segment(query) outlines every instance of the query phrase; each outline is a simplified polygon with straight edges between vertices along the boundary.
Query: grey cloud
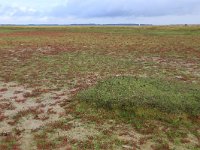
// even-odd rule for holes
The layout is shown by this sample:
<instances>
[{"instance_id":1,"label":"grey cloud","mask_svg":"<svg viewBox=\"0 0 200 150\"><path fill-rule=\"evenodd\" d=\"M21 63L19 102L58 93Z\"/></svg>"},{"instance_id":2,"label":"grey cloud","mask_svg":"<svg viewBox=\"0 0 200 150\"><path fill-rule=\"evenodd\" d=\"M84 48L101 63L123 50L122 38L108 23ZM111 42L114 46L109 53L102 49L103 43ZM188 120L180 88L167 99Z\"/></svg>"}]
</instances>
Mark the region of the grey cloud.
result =
<instances>
[{"instance_id":1,"label":"grey cloud","mask_svg":"<svg viewBox=\"0 0 200 150\"><path fill-rule=\"evenodd\" d=\"M71 16L83 18L100 17L126 17L130 16L141 17L141 16L148 17L155 16L176 15L181 15L194 13L199 11L200 5L200 1L198 0L175 0L177 1L171 0L83 0L70 0L64 5L55 7L53 11L51 13L52 16L60 17L64 17Z\"/></svg>"},{"instance_id":2,"label":"grey cloud","mask_svg":"<svg viewBox=\"0 0 200 150\"><path fill-rule=\"evenodd\" d=\"M75 23L88 23L92 22L97 23L132 23L130 22L155 23L159 24L166 23L199 23L200 17L200 0L69 0L61 1L51 5L51 8L45 3L47 5L40 7L37 5L28 5L28 1L23 7L22 3L18 6L13 6L12 3L8 5L1 3L0 6L0 22L24 22L31 23L29 22L42 23ZM58 5L54 7L53 5Z\"/></svg>"}]
</instances>

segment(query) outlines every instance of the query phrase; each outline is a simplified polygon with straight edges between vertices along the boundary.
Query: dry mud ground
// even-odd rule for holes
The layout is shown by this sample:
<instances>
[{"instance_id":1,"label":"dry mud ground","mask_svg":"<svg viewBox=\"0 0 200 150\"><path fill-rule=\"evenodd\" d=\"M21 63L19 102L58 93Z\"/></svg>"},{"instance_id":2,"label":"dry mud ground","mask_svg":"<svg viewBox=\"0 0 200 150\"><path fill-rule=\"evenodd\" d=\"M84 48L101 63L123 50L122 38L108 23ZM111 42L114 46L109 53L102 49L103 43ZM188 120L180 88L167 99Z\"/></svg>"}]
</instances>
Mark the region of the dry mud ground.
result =
<instances>
[{"instance_id":1,"label":"dry mud ground","mask_svg":"<svg viewBox=\"0 0 200 150\"><path fill-rule=\"evenodd\" d=\"M199 144L198 138L189 133L185 139L185 144L175 145L168 141L169 145L164 145L158 146L160 140L149 134L144 134L139 133L129 124L117 123L113 120L108 120L103 123L98 124L90 119L76 117L70 105L74 103L70 101L69 94L69 90L62 90L58 91L54 90L43 89L41 93L37 95L37 90L28 88L26 86L11 82L7 83L0 81L0 145L0 149L13 149L17 150L19 149L23 150L36 149L62 149L66 150L73 149L136 149L140 150L163 149L181 149L179 150L189 149L194 146ZM160 124L160 130L162 127Z\"/></svg>"}]
</instances>

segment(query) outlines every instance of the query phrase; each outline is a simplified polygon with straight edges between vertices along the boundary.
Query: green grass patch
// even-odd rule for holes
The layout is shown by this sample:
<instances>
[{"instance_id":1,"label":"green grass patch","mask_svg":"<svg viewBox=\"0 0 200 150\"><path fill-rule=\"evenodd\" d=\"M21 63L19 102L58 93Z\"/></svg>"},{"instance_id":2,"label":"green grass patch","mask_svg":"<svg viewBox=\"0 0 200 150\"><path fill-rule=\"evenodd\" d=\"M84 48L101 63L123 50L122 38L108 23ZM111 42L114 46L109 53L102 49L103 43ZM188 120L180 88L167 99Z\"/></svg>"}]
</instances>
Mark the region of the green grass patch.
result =
<instances>
[{"instance_id":1,"label":"green grass patch","mask_svg":"<svg viewBox=\"0 0 200 150\"><path fill-rule=\"evenodd\" d=\"M132 68L134 68L134 64L131 60L119 59L113 58L115 57L101 55L93 54L82 52L70 52L68 53L61 53L57 55L45 55L37 54L25 62L15 65L12 70L15 70L10 75L12 80L18 81L21 83L27 83L31 84L35 83L42 84L48 86L58 85L62 86L67 86L67 81L76 78L81 78L80 74L83 76L89 73L108 74L116 73L121 72L128 72ZM3 76L3 72L1 75Z\"/></svg>"},{"instance_id":2,"label":"green grass patch","mask_svg":"<svg viewBox=\"0 0 200 150\"><path fill-rule=\"evenodd\" d=\"M120 77L112 77L104 81L99 82L97 85L81 92L77 96L78 99L93 104L98 107L109 109L119 109L119 110L135 112L136 109L140 108L151 109L155 109L160 111L174 114L177 113L186 113L192 115L200 115L200 86L193 84L177 83L156 79L140 78L136 78L128 76L122 76Z\"/></svg>"}]
</instances>

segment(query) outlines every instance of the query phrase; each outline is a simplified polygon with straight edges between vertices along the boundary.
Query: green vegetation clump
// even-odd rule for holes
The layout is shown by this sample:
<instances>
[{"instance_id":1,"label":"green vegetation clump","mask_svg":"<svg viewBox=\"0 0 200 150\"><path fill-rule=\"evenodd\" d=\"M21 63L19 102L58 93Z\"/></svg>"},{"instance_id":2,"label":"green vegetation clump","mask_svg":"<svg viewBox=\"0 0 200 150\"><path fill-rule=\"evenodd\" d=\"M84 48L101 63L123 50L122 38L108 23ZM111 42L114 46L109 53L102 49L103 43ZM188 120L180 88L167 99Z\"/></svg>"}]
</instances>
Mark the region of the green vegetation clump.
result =
<instances>
[{"instance_id":1,"label":"green vegetation clump","mask_svg":"<svg viewBox=\"0 0 200 150\"><path fill-rule=\"evenodd\" d=\"M96 85L88 89L81 92L77 95L77 98L82 101L85 101L94 105L101 108L112 109L117 109L127 111L133 111L139 108L144 108L157 109L160 111L170 113L186 113L190 115L200 115L200 86L193 84L189 85L185 83L178 83L156 79L144 78L136 78L128 76L122 76L120 77L112 77L104 81L101 81Z\"/></svg>"}]
</instances>

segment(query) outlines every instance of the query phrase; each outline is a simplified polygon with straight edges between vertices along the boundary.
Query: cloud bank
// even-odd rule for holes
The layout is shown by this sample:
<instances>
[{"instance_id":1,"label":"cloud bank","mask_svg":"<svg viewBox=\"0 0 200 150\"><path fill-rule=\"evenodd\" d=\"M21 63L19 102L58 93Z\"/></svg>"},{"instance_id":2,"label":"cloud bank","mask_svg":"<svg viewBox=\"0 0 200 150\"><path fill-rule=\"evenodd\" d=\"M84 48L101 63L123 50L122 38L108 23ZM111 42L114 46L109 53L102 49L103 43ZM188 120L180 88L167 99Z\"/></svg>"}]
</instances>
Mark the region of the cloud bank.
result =
<instances>
[{"instance_id":1,"label":"cloud bank","mask_svg":"<svg viewBox=\"0 0 200 150\"><path fill-rule=\"evenodd\" d=\"M167 24L170 23L200 23L200 1L198 0L138 0L60 0L56 1L50 0L45 0L41 3L37 0L29 2L24 0L9 0L6 2L1 2L0 7L0 23L15 23L18 19L18 23L37 23L139 23L138 21L145 23L151 23L162 24L164 20ZM159 23L158 19L162 21Z\"/></svg>"},{"instance_id":2,"label":"cloud bank","mask_svg":"<svg viewBox=\"0 0 200 150\"><path fill-rule=\"evenodd\" d=\"M83 0L70 0L64 5L58 6L52 11L52 15L59 17L69 16L82 17L88 18L95 17L128 17L130 16L139 17L143 16L148 17L157 16L176 15L180 15L196 13L200 12L199 7L200 9L200 1L198 0L175 0L177 1L171 0L116 0Z\"/></svg>"}]
</instances>

